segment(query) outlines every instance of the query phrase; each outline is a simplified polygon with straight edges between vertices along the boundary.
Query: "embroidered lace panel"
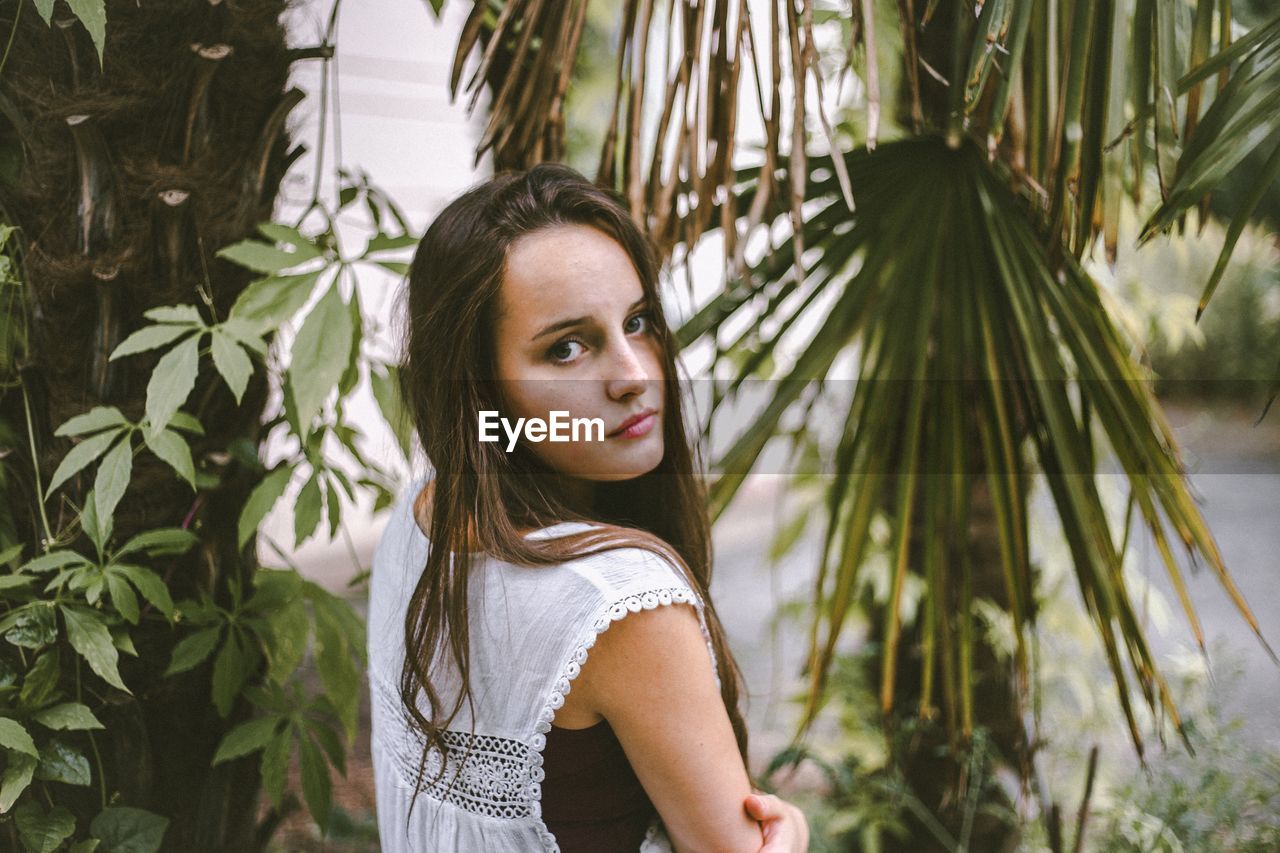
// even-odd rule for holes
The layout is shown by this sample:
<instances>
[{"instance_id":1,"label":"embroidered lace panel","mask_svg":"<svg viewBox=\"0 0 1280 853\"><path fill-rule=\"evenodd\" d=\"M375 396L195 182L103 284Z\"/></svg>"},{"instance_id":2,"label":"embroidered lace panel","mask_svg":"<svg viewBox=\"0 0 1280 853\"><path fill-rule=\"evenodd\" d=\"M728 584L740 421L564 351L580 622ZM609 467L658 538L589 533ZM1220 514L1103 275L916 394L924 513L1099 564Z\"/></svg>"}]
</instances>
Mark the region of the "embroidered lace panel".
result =
<instances>
[{"instance_id":1,"label":"embroidered lace panel","mask_svg":"<svg viewBox=\"0 0 1280 853\"><path fill-rule=\"evenodd\" d=\"M442 757L439 748L434 748L428 753L422 780L422 792L438 800L483 816L506 819L528 818L532 813L529 802L531 775L529 771L528 746L515 739L448 729L441 733L448 755L447 770L440 776ZM426 736L417 729L395 691L380 677L382 684L378 696L381 713L392 723L386 743L402 782L412 788L426 744Z\"/></svg>"}]
</instances>

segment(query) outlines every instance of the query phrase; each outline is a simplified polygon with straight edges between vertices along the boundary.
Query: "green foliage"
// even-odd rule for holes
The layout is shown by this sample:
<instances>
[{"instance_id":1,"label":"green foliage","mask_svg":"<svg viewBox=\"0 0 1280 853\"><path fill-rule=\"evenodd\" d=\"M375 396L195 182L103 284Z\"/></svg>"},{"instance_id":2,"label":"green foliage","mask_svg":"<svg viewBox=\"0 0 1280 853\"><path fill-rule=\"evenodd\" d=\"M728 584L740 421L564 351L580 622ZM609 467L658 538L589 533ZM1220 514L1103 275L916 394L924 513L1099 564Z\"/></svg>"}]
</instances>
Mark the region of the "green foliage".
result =
<instances>
[{"instance_id":1,"label":"green foliage","mask_svg":"<svg viewBox=\"0 0 1280 853\"><path fill-rule=\"evenodd\" d=\"M147 388L146 405L147 436L154 435L171 424L194 387L198 372L201 342L207 334L210 338L214 365L239 403L253 370L249 352L265 359L267 350L259 328L234 313L225 321L211 326L206 324L195 307L189 304L154 308L144 312L144 316L158 322L133 333L112 351L110 360L169 346L155 368Z\"/></svg>"},{"instance_id":2,"label":"green foliage","mask_svg":"<svg viewBox=\"0 0 1280 853\"><path fill-rule=\"evenodd\" d=\"M920 740L941 744L947 739L937 723L910 717L887 737L880 725L874 686L865 680L866 664L872 648L859 655L841 655L833 666L826 714L839 725L835 736L786 747L773 755L764 773L766 780L804 768L816 772L821 782L781 796L802 808L811 827L811 850L820 853L847 851L874 853L889 848L958 851L987 849L974 835L978 826L1016 827L1019 817L1003 803L1005 796L997 774L1002 762L986 731L980 728L954 753L954 766L959 768L958 798L940 810L926 804L929 794L915 789L904 761ZM932 752L940 761L946 754L941 746Z\"/></svg>"},{"instance_id":3,"label":"green foliage","mask_svg":"<svg viewBox=\"0 0 1280 853\"><path fill-rule=\"evenodd\" d=\"M136 808L109 805L86 823L49 795L49 785L97 786L108 803L95 743L113 692L135 693L125 659L138 656L131 635L142 625L169 626L174 640L162 677L171 678L204 667L211 705L228 721L252 709L253 717L231 728L212 763L249 757L258 763L267 797L278 807L284 803L289 762L296 757L301 769L301 797L322 831L331 824L331 769L345 774L346 752L356 736L365 649L364 625L348 603L303 578L293 566L279 571L255 565L246 587L229 568L217 586L174 600L167 565L205 546L198 528L164 527L116 537L115 513L133 475L135 454L145 450L167 465L197 493L221 486L221 477L203 466L213 449L261 478L240 509L236 544L243 550L252 543L263 520L296 478L300 483L293 547L317 533L326 519L330 538L340 531L343 503L357 501L357 488L374 492L375 510L390 506L396 493L395 479L361 451L361 435L346 420L347 401L366 372L406 454L410 450L392 364L375 363L362 352L365 325L354 270L372 265L401 274L407 266L395 254L416 243L399 209L360 175L347 175L341 206L368 210L379 230L360 252L348 257L340 253L334 224L337 211L316 209L322 223L311 238L292 225L263 223L263 240L246 240L222 250L221 257L260 273L221 321L192 304L154 307L143 313L148 323L124 338L110 358L154 357L142 419L134 423L116 406L95 406L59 424L54 436L72 442L38 498L70 502L83 489L82 504L62 529L49 528L39 551L2 539L0 595L0 814L12 814L25 850L72 849L148 853L163 845L168 819ZM287 428L297 451L265 472L255 446L237 437L225 448L211 448L196 412L184 411L206 357L239 404L250 385L277 370L286 393L283 409L265 423L265 432ZM275 331L291 322L299 330L283 367L272 352ZM312 666L320 678L320 693L310 692L299 670ZM352 458L360 473L352 476L335 453ZM1 253L4 275L14 275L11 254Z\"/></svg>"},{"instance_id":4,"label":"green foliage","mask_svg":"<svg viewBox=\"0 0 1280 853\"><path fill-rule=\"evenodd\" d=\"M164 834L169 823L168 819L137 808L127 807L107 807L92 822L90 828L93 837L101 843L96 849L104 853L149 853L160 849Z\"/></svg>"},{"instance_id":5,"label":"green foliage","mask_svg":"<svg viewBox=\"0 0 1280 853\"><path fill-rule=\"evenodd\" d=\"M823 442L825 527L818 595L831 598L814 614L809 651L814 674L806 714L812 714L821 698L824 674L851 608L876 510L890 506L894 540L883 628L881 703L886 715L893 707L906 593L912 577L925 585L921 708L934 708L967 730L974 718L973 644L971 494L978 477L991 500L1001 588L1011 620L1015 671L1026 685L1035 580L1026 525L1029 504L1025 473L1042 470L1070 544L1076 576L1108 658L1136 749L1144 748L1127 683L1135 678L1144 701L1177 715L1131 594L1118 579L1118 533L1105 514L1095 471L1111 455L1124 470L1142 520L1158 542L1171 582L1182 585L1182 569L1165 543L1180 542L1209 565L1252 629L1258 626L1228 572L1170 450L1171 438L1146 374L1106 309L1094 280L1068 256L1055 264L1037 218L1000 168L968 141L952 151L941 138L916 137L843 156L857 204L852 212L844 203L831 158L813 157L803 238L785 243L752 266L750 275L713 299L677 331L683 345L712 341L738 365L711 412L734 402L747 379L778 379L770 396L714 463L721 475L710 487L711 514L718 517L774 438L788 439L797 454L805 442ZM819 432L821 421L802 416L792 432L783 424L821 399L837 404L840 431ZM848 401L822 392L851 354L857 355L857 378ZM749 317L736 341L718 341L721 326ZM797 244L813 252L803 273L795 267ZM739 201L749 206L761 184L748 182ZM785 369L774 371L767 358L787 352ZM807 326L806 338L788 333Z\"/></svg>"},{"instance_id":6,"label":"green foliage","mask_svg":"<svg viewBox=\"0 0 1280 853\"><path fill-rule=\"evenodd\" d=\"M1196 314L1203 283L1217 263L1224 227L1213 221L1176 239L1163 239L1148 252L1128 249L1138 226L1132 211L1127 209L1121 215L1121 247L1112 272L1097 264L1096 275L1109 284L1117 297L1116 312L1149 359L1160 394L1253 402L1270 392L1280 380L1280 264L1269 227L1251 226L1241 230L1233 262L1226 270L1212 308L1197 319Z\"/></svg>"},{"instance_id":7,"label":"green foliage","mask_svg":"<svg viewBox=\"0 0 1280 853\"><path fill-rule=\"evenodd\" d=\"M1237 732L1227 731L1195 739L1198 754L1192 758L1180 751L1160 756L1147 773L1137 774L1116 788L1111 805L1101 810L1095 820L1095 849L1131 853L1176 853L1199 850L1222 850L1237 853L1266 853L1280 849L1280 751L1255 749Z\"/></svg>"}]
</instances>

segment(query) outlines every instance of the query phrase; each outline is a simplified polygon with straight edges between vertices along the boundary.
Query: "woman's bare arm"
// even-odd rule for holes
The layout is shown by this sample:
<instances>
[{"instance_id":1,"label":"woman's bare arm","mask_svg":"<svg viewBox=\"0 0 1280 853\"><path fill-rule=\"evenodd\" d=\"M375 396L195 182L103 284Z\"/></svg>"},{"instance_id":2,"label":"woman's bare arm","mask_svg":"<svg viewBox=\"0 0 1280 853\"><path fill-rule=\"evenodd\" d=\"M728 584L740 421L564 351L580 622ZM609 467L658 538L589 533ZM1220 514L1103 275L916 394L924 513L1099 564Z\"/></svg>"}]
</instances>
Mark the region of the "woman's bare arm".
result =
<instances>
[{"instance_id":1,"label":"woman's bare arm","mask_svg":"<svg viewBox=\"0 0 1280 853\"><path fill-rule=\"evenodd\" d=\"M635 772L655 806L677 851L692 853L756 853L764 842L759 824L744 812L743 802L752 790L721 695L715 683L712 661L693 605L677 603L627 614L599 636L571 689L586 691L578 700L609 720Z\"/></svg>"}]
</instances>

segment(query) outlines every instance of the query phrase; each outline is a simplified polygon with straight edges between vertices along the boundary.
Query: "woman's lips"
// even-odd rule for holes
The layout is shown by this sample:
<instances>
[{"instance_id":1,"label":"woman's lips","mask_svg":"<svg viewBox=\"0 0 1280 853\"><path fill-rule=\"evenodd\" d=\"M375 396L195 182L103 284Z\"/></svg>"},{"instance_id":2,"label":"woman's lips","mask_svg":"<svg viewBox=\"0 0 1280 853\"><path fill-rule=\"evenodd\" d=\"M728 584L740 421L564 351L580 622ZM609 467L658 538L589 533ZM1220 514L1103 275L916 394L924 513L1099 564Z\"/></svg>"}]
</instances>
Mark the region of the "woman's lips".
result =
<instances>
[{"instance_id":1,"label":"woman's lips","mask_svg":"<svg viewBox=\"0 0 1280 853\"><path fill-rule=\"evenodd\" d=\"M638 420L632 423L624 429L614 433L609 437L618 438L637 438L645 435L651 430L656 421L656 412L650 411Z\"/></svg>"}]
</instances>

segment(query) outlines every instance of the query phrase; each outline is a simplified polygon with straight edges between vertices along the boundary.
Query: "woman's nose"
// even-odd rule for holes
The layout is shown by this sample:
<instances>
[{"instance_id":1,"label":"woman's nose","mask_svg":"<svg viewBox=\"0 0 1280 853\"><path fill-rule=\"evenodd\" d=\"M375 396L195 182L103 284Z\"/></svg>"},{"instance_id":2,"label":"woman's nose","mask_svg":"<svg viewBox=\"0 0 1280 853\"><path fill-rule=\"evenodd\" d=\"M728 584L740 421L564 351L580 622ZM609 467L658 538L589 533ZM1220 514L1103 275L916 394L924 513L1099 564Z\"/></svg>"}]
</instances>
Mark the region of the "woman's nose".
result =
<instances>
[{"instance_id":1,"label":"woman's nose","mask_svg":"<svg viewBox=\"0 0 1280 853\"><path fill-rule=\"evenodd\" d=\"M648 361L640 343L626 340L614 348L616 354L610 363L608 382L610 396L619 399L645 391L651 378Z\"/></svg>"}]
</instances>

